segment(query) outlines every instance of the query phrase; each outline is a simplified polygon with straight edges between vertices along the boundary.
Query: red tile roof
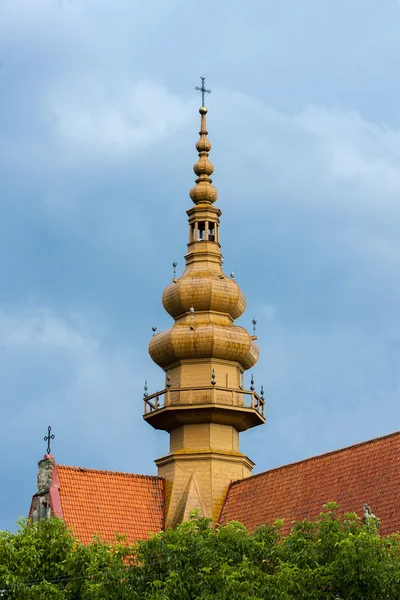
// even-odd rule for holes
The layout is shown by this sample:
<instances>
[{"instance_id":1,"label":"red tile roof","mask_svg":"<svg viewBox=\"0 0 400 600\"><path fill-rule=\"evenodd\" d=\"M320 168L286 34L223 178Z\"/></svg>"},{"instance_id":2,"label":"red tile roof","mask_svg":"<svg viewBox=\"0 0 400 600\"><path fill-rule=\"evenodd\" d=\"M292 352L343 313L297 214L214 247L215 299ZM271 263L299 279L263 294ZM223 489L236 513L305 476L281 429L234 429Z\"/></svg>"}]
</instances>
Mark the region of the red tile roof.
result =
<instances>
[{"instance_id":1,"label":"red tile roof","mask_svg":"<svg viewBox=\"0 0 400 600\"><path fill-rule=\"evenodd\" d=\"M231 520L238 520L252 530L264 523L271 523L277 518L285 518L286 532L292 521L317 516L322 510L324 504L330 501L337 501L342 512L355 512L361 517L363 513L362 504L367 503L375 515L381 519L380 533L384 535L400 530L400 431L392 434L271 470L233 483L230 488L220 516L220 523L224 524Z\"/></svg>"},{"instance_id":2,"label":"red tile roof","mask_svg":"<svg viewBox=\"0 0 400 600\"><path fill-rule=\"evenodd\" d=\"M129 474L110 471L86 469L82 468L56 465L55 468L58 475L62 515L67 525L71 527L75 535L84 543L89 543L97 533L105 540L114 540L116 532L125 535L129 542L148 538L150 533L157 533L163 529L164 513L164 482L160 477Z\"/></svg>"}]
</instances>

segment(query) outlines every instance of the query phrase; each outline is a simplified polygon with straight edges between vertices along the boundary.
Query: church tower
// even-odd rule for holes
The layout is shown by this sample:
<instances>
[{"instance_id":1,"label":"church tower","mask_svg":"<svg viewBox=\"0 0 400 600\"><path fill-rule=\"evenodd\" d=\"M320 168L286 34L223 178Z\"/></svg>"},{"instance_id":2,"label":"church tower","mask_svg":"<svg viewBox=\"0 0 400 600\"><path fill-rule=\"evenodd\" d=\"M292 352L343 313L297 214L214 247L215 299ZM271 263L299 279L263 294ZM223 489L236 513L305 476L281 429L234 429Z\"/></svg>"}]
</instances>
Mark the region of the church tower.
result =
<instances>
[{"instance_id":1,"label":"church tower","mask_svg":"<svg viewBox=\"0 0 400 600\"><path fill-rule=\"evenodd\" d=\"M239 450L239 433L264 422L264 399L255 392L253 380L249 391L244 388L244 372L254 366L260 356L255 337L233 322L244 313L246 303L245 296L232 276L227 276L223 271L219 229L221 210L213 205L219 197L210 177L215 169L209 159L211 144L207 137L204 78L202 78L201 136L196 146L200 157L194 166L196 185L189 191L194 206L187 211L189 219L189 239L185 270L180 278L176 277L164 291L162 299L164 308L175 321L169 330L154 335L149 346L150 357L165 371L165 390L149 395L145 390L144 403L144 418L152 427L170 432L170 452L156 461L159 476L166 480L166 503L165 526L171 527L188 518L192 510L199 509L200 513L217 521L230 482L250 475L254 463Z\"/></svg>"}]
</instances>

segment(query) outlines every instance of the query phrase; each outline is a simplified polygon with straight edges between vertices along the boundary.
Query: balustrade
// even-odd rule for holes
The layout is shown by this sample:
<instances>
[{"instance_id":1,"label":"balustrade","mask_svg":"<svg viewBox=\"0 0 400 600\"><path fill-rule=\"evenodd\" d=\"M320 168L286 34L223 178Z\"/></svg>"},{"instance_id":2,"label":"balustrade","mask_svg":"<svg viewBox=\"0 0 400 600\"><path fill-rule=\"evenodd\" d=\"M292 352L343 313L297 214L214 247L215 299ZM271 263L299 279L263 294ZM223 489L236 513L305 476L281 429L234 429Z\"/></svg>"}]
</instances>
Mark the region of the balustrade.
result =
<instances>
[{"instance_id":1,"label":"balustrade","mask_svg":"<svg viewBox=\"0 0 400 600\"><path fill-rule=\"evenodd\" d=\"M168 388L150 395L144 397L144 416L167 406L181 405L210 404L249 408L256 410L264 418L265 406L265 400L254 391L226 388L215 386L197 386L193 387Z\"/></svg>"}]
</instances>

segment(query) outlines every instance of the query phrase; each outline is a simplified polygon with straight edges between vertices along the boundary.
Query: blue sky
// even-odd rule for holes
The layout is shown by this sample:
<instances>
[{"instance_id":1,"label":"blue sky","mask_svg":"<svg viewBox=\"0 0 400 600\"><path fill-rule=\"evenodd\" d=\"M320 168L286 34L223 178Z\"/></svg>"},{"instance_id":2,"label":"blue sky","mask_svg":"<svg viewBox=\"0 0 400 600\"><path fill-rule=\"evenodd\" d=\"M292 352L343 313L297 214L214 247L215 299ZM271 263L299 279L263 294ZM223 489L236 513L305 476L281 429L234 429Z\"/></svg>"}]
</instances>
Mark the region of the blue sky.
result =
<instances>
[{"instance_id":1,"label":"blue sky","mask_svg":"<svg viewBox=\"0 0 400 600\"><path fill-rule=\"evenodd\" d=\"M45 453L43 438L50 423L56 436L52 449L58 463L141 473L156 473L153 460L168 451L168 436L141 421L143 384L146 377L151 391L163 386L162 372L152 363L147 351L153 323L160 329L170 327L170 318L162 309L161 294L172 275L172 260L177 259L180 274L187 241L186 210L191 204L187 191L193 186L200 99L194 89L203 73L213 93L207 97L209 134L222 218L221 235L226 272L234 271L247 296L248 308L240 322L250 329L255 317L262 357L253 372L258 389L263 382L267 398L267 425L241 435L241 447L256 463L256 472L397 430L400 422L400 102L400 3L394 0L293 0L216 3L185 0L3 0L0 21L0 207L0 323L1 471L4 490L0 500L0 529L11 528L18 517L27 514L36 485L37 462Z\"/></svg>"}]
</instances>

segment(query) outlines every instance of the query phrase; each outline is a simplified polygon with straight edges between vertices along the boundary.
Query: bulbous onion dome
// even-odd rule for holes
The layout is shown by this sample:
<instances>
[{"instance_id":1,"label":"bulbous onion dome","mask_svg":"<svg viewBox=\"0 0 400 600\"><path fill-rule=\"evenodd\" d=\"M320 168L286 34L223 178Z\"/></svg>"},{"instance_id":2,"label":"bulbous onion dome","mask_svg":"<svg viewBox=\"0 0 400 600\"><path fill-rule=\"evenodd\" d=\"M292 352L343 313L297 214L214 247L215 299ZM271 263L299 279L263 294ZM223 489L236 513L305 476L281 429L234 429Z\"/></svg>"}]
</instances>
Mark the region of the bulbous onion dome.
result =
<instances>
[{"instance_id":1,"label":"bulbous onion dome","mask_svg":"<svg viewBox=\"0 0 400 600\"><path fill-rule=\"evenodd\" d=\"M179 280L168 285L164 291L162 301L165 309L174 319L185 313L193 307L196 313L200 311L213 311L228 314L233 321L242 315L246 306L246 297L235 281L231 278L204 268L187 270Z\"/></svg>"},{"instance_id":2,"label":"bulbous onion dome","mask_svg":"<svg viewBox=\"0 0 400 600\"><path fill-rule=\"evenodd\" d=\"M211 358L237 362L246 370L252 368L259 358L259 347L245 329L239 326L229 325L220 325L211 322L198 324L191 328L189 315L182 320L178 322L170 329L154 336L149 345L149 352L154 362L164 369L176 362L191 359L202 359Z\"/></svg>"}]
</instances>

